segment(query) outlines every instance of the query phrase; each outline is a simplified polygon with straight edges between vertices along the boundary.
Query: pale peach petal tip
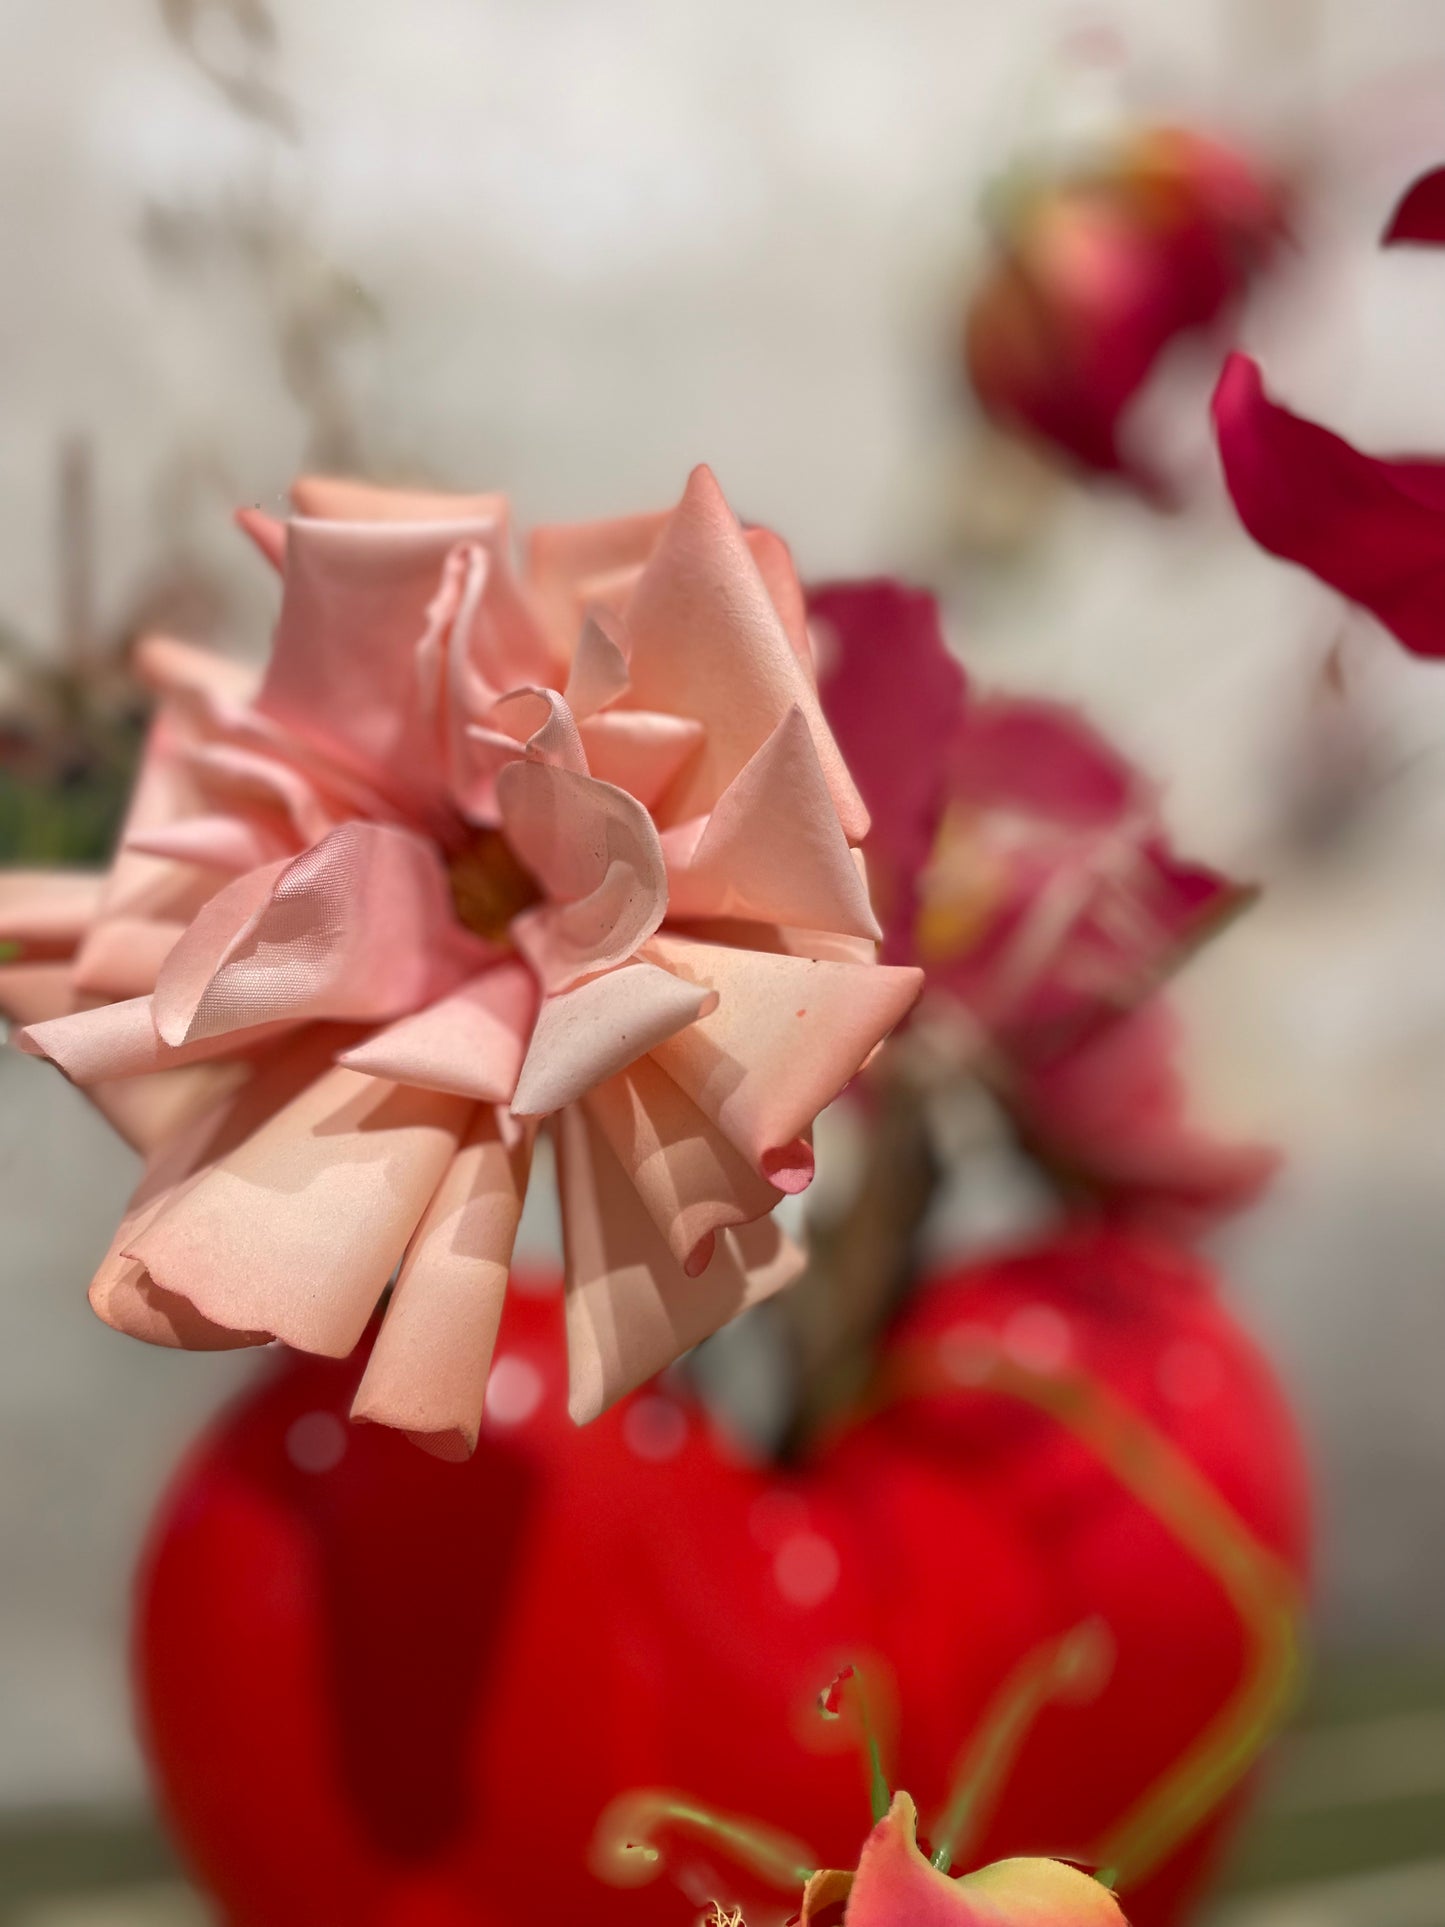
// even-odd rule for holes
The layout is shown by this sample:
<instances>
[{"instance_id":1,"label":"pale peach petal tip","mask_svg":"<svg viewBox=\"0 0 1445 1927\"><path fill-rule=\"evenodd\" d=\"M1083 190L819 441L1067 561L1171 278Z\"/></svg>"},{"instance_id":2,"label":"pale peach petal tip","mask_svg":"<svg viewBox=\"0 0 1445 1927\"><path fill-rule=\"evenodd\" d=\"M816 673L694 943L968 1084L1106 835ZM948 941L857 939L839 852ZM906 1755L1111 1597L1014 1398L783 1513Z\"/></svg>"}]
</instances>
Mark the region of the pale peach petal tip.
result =
<instances>
[{"instance_id":1,"label":"pale peach petal tip","mask_svg":"<svg viewBox=\"0 0 1445 1927\"><path fill-rule=\"evenodd\" d=\"M810 1926L824 1907L846 1896L846 1927L1055 1927L1125 1927L1124 1916L1109 1889L1077 1868L1049 1858L1022 1858L999 1861L955 1880L933 1866L917 1847L917 1812L909 1794L900 1791L863 1846L856 1874L815 1874L807 1887L802 1920Z\"/></svg>"},{"instance_id":2,"label":"pale peach petal tip","mask_svg":"<svg viewBox=\"0 0 1445 1927\"><path fill-rule=\"evenodd\" d=\"M280 578L280 615L264 675L162 636L145 639L136 666L160 705L117 856L106 876L0 875L0 1008L22 1026L17 1042L76 1082L148 1158L147 1171L92 1289L97 1314L134 1338L187 1349L268 1341L340 1357L356 1345L395 1279L353 1410L450 1459L474 1447L538 1125L547 1118L560 1150L571 1411L584 1422L797 1274L803 1258L770 1218L780 1198L812 1181L811 1125L909 1009L919 975L876 964L878 929L857 849L869 820L818 702L803 596L785 544L738 522L709 471L697 469L671 513L536 531L516 568L505 497L398 491L326 476L298 480L289 520L247 509L237 519Z\"/></svg>"}]
</instances>

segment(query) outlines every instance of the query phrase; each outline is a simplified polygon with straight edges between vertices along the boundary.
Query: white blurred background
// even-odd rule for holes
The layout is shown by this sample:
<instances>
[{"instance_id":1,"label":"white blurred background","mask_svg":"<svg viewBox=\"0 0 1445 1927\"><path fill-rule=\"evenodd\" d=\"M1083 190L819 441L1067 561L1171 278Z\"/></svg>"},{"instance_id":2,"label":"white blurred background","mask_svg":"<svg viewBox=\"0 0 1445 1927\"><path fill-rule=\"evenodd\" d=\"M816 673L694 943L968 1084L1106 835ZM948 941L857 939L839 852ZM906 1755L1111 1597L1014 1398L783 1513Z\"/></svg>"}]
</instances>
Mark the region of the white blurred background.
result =
<instances>
[{"instance_id":1,"label":"white blurred background","mask_svg":"<svg viewBox=\"0 0 1445 1927\"><path fill-rule=\"evenodd\" d=\"M1411 662L1361 619L1344 643L1349 723L1322 697L1319 671L1340 617L1323 590L1253 551L1230 515L1199 437L1200 500L1187 516L1162 520L1126 497L1053 489L1023 554L960 543L970 459L949 356L984 183L1039 114L1040 83L1080 16L1040 0L733 0L724 8L641 0L272 0L276 47L250 46L180 0L10 1L0 65L0 625L44 651L60 633L55 532L59 451L82 446L94 482L95 625L117 624L159 578L193 575L211 585L226 645L254 654L263 645L268 581L226 519L233 502L277 503L292 471L314 462L511 492L523 523L668 503L697 459L713 463L735 507L787 534L807 575L904 568L945 590L953 636L978 678L1076 697L1166 784L1185 846L1266 883L1264 902L1185 975L1203 1104L1287 1146L1292 1164L1268 1201L1217 1240L1241 1313L1270 1344L1310 1428L1322 1488L1321 1638L1340 1649L1438 1644L1445 1619L1445 1262L1445 668ZM83 1291L133 1177L129 1158L51 1072L7 1056L0 1067L0 1806L120 1801L140 1788L123 1678L127 1574L149 1498L188 1431L252 1366L130 1347L90 1319ZM1311 155L1318 184L1299 263L1253 326L1284 394L1366 440L1445 450L1445 261L1369 252L1394 191L1445 144L1445 16L1436 0L1137 0L1111 8L1138 94Z\"/></svg>"}]
</instances>

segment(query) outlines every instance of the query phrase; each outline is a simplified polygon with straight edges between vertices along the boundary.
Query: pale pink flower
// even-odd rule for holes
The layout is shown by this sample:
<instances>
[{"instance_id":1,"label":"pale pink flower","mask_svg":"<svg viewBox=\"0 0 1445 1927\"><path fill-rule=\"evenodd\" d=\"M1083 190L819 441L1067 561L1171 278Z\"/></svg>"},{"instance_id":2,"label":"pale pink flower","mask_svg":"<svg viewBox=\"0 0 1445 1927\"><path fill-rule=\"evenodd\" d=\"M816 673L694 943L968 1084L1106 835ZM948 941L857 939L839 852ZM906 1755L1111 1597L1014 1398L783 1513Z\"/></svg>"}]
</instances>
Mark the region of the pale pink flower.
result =
<instances>
[{"instance_id":1,"label":"pale pink flower","mask_svg":"<svg viewBox=\"0 0 1445 1927\"><path fill-rule=\"evenodd\" d=\"M573 1416L582 1423L797 1271L800 1259L768 1214L812 1178L811 1124L914 1001L921 973L876 964L876 926L857 850L869 821L818 705L802 596L786 547L768 531L742 529L704 469L671 514L536 530L516 573L503 498L416 496L315 479L297 484L294 519L241 518L283 577L273 654L262 677L168 640L143 645L138 664L162 703L118 857L107 878L0 878L0 939L20 944L20 961L0 968L0 1006L25 1025L18 1042L94 1092L148 1157L146 1173L90 1293L103 1319L148 1341L202 1348L280 1340L328 1356L351 1351L394 1272L397 1280L354 1410L455 1456L474 1443L537 1128L550 1119L558 1153Z\"/></svg>"}]
</instances>

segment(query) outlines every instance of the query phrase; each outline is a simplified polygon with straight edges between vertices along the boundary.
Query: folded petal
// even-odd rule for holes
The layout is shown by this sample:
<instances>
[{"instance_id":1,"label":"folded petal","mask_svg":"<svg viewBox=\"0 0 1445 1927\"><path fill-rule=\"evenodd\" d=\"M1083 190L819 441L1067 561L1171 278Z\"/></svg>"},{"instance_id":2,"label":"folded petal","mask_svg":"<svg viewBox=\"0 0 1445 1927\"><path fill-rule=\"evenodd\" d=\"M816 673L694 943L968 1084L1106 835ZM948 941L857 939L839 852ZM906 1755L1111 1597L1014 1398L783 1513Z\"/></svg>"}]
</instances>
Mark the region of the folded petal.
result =
<instances>
[{"instance_id":1,"label":"folded petal","mask_svg":"<svg viewBox=\"0 0 1445 1927\"><path fill-rule=\"evenodd\" d=\"M171 953L156 984L155 1015L159 1035L172 1046L271 1021L311 1018L381 1021L416 1009L462 982L488 954L456 921L446 872L433 844L396 827L356 822L345 824L292 862L272 865L240 878L212 898Z\"/></svg>"},{"instance_id":2,"label":"folded petal","mask_svg":"<svg viewBox=\"0 0 1445 1927\"><path fill-rule=\"evenodd\" d=\"M610 1147L675 1260L690 1278L704 1271L713 1255L717 1231L761 1218L779 1203L784 1193L760 1178L735 1148L649 1056L641 1058L588 1093L583 1105Z\"/></svg>"},{"instance_id":3,"label":"folded petal","mask_svg":"<svg viewBox=\"0 0 1445 1927\"><path fill-rule=\"evenodd\" d=\"M1213 401L1216 433L1229 491L1246 530L1265 550L1311 571L1323 582L1376 616L1410 652L1429 657L1445 655L1445 491L1428 464L1384 460L1366 455L1335 434L1282 408L1266 395L1256 363L1236 353L1226 365Z\"/></svg>"},{"instance_id":4,"label":"folded petal","mask_svg":"<svg viewBox=\"0 0 1445 1927\"><path fill-rule=\"evenodd\" d=\"M568 1409L575 1423L586 1423L732 1318L786 1282L786 1268L775 1264L748 1275L728 1232L719 1241L715 1256L702 1277L689 1279L673 1258L602 1134L580 1106L569 1106L557 1120L560 1189L566 1262L566 1314L570 1388Z\"/></svg>"},{"instance_id":5,"label":"folded petal","mask_svg":"<svg viewBox=\"0 0 1445 1927\"><path fill-rule=\"evenodd\" d=\"M423 1088L454 1093L492 1104L505 1104L513 1097L538 1005L538 989L532 971L517 961L504 961L479 974L448 996L368 1037L337 1060L359 1071Z\"/></svg>"},{"instance_id":6,"label":"folded petal","mask_svg":"<svg viewBox=\"0 0 1445 1927\"><path fill-rule=\"evenodd\" d=\"M236 1332L204 1318L186 1298L160 1288L141 1262L126 1255L130 1242L216 1162L328 1068L335 1038L324 1026L289 1039L285 1047L263 1060L242 1087L220 1093L217 1101L182 1132L162 1140L148 1155L146 1171L90 1287L90 1303L97 1316L120 1332L148 1343L202 1351L270 1343L270 1332ZM199 1074L186 1070L117 1089L142 1089Z\"/></svg>"},{"instance_id":7,"label":"folded petal","mask_svg":"<svg viewBox=\"0 0 1445 1927\"><path fill-rule=\"evenodd\" d=\"M817 680L809 631L807 601L788 544L771 529L755 525L746 530L747 544L792 648L807 679L815 688Z\"/></svg>"},{"instance_id":8,"label":"folded petal","mask_svg":"<svg viewBox=\"0 0 1445 1927\"><path fill-rule=\"evenodd\" d=\"M223 1054L239 1056L274 1041L292 1027L284 1024L270 1024L217 1037L200 1038L177 1047L168 1046L156 1031L152 998L140 997L58 1015L17 1031L12 1042L23 1052L51 1061L76 1085L88 1086L104 1080L131 1078L202 1062Z\"/></svg>"},{"instance_id":9,"label":"folded petal","mask_svg":"<svg viewBox=\"0 0 1445 1927\"><path fill-rule=\"evenodd\" d=\"M511 1104L514 1115L538 1117L557 1112L717 1006L713 991L643 961L624 965L543 1001Z\"/></svg>"},{"instance_id":10,"label":"folded petal","mask_svg":"<svg viewBox=\"0 0 1445 1927\"><path fill-rule=\"evenodd\" d=\"M279 573L284 570L286 540L286 524L283 519L265 512L255 507L243 506L235 511L234 520L237 526L251 541L260 554Z\"/></svg>"},{"instance_id":11,"label":"folded petal","mask_svg":"<svg viewBox=\"0 0 1445 1927\"><path fill-rule=\"evenodd\" d=\"M493 710L493 720L502 730L515 737L530 759L585 776L590 772L577 723L567 702L557 690L525 684L500 699Z\"/></svg>"},{"instance_id":12,"label":"folded petal","mask_svg":"<svg viewBox=\"0 0 1445 1927\"><path fill-rule=\"evenodd\" d=\"M628 688L629 674L622 627L604 611L598 611L584 619L571 664L564 694L574 715L582 721L604 710Z\"/></svg>"},{"instance_id":13,"label":"folded petal","mask_svg":"<svg viewBox=\"0 0 1445 1927\"><path fill-rule=\"evenodd\" d=\"M656 830L647 812L622 790L588 777L534 762L510 764L498 777L497 792L507 837L515 854L554 900L515 919L513 939L550 992L568 988L582 977L623 962L658 928L666 911L666 870Z\"/></svg>"},{"instance_id":14,"label":"folded petal","mask_svg":"<svg viewBox=\"0 0 1445 1927\"><path fill-rule=\"evenodd\" d=\"M667 516L653 513L573 524L544 525L532 531L525 546L525 580L555 638L569 649L585 617L591 583L597 578L638 567L652 550Z\"/></svg>"},{"instance_id":15,"label":"folded petal","mask_svg":"<svg viewBox=\"0 0 1445 1927\"><path fill-rule=\"evenodd\" d=\"M15 943L27 951L68 952L79 940L100 906L104 879L90 872L63 870L54 871L18 869L0 872L0 945Z\"/></svg>"},{"instance_id":16,"label":"folded petal","mask_svg":"<svg viewBox=\"0 0 1445 1927\"><path fill-rule=\"evenodd\" d=\"M1395 208L1382 238L1382 245L1391 246L1404 244L1437 246L1445 244L1445 168L1433 168L1411 184Z\"/></svg>"},{"instance_id":17,"label":"folded petal","mask_svg":"<svg viewBox=\"0 0 1445 1927\"><path fill-rule=\"evenodd\" d=\"M923 983L920 970L886 966L871 967L707 944L665 933L653 939L645 954L668 970L719 992L718 1009L657 1048L657 1062L735 1145L761 1175L779 1183L795 1165L799 1139L913 1004Z\"/></svg>"},{"instance_id":18,"label":"folded petal","mask_svg":"<svg viewBox=\"0 0 1445 1927\"><path fill-rule=\"evenodd\" d=\"M629 708L617 707L591 717L581 724L581 737L590 770L595 777L625 790L650 811L658 805L704 738L704 727L694 719Z\"/></svg>"},{"instance_id":19,"label":"folded petal","mask_svg":"<svg viewBox=\"0 0 1445 1927\"><path fill-rule=\"evenodd\" d=\"M860 842L868 827L867 813L819 709L816 694L774 606L743 533L709 471L697 469L664 528L628 602L624 616L631 646L632 699L636 706L688 716L702 723L707 733L695 759L687 765L669 802L673 821L707 812L796 702L806 717L839 819L849 842Z\"/></svg>"},{"instance_id":20,"label":"folded petal","mask_svg":"<svg viewBox=\"0 0 1445 1927\"><path fill-rule=\"evenodd\" d=\"M330 1068L250 1136L213 1164L125 1245L123 1254L141 1264L157 1287L185 1298L210 1322L231 1330L269 1333L298 1349L342 1357L354 1347L435 1191L472 1116L466 1099L396 1086L343 1067Z\"/></svg>"},{"instance_id":21,"label":"folded petal","mask_svg":"<svg viewBox=\"0 0 1445 1927\"><path fill-rule=\"evenodd\" d=\"M410 1244L352 1408L352 1417L398 1427L440 1458L468 1457L475 1446L531 1159L531 1134L509 1148L501 1139L494 1109L483 1105L451 1161Z\"/></svg>"},{"instance_id":22,"label":"folded petal","mask_svg":"<svg viewBox=\"0 0 1445 1927\"><path fill-rule=\"evenodd\" d=\"M697 843L678 864L669 845L669 909L673 918L732 917L824 930L876 940L883 936L870 905L866 882L841 829L804 715L795 704L718 800Z\"/></svg>"},{"instance_id":23,"label":"folded petal","mask_svg":"<svg viewBox=\"0 0 1445 1927\"><path fill-rule=\"evenodd\" d=\"M459 545L495 543L497 532L492 522L463 519L418 522L293 521L288 530L283 602L270 663L257 702L259 711L404 807L424 812L443 807L447 772L418 676L417 647L428 627L429 611L450 552Z\"/></svg>"}]
</instances>

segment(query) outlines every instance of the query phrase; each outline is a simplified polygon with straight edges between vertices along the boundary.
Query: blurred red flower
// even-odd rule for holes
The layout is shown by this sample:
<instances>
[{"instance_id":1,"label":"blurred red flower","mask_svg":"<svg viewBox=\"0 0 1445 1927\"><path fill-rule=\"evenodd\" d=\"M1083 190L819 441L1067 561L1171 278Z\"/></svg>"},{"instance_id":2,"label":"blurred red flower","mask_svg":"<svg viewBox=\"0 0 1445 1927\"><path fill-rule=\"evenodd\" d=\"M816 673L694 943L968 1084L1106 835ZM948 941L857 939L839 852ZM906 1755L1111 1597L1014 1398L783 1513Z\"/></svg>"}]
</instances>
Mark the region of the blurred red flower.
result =
<instances>
[{"instance_id":1,"label":"blurred red flower","mask_svg":"<svg viewBox=\"0 0 1445 1927\"><path fill-rule=\"evenodd\" d=\"M1121 441L1121 420L1166 348L1182 336L1219 323L1268 260L1283 232L1282 197L1249 157L1200 132L1180 126L1144 125L1127 132L1108 153L1070 173L1006 186L1000 198L993 256L967 310L962 345L964 365L982 408L1001 425L1042 442L1089 471L1122 475L1153 495L1166 492L1151 464L1130 454Z\"/></svg>"}]
</instances>

